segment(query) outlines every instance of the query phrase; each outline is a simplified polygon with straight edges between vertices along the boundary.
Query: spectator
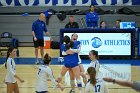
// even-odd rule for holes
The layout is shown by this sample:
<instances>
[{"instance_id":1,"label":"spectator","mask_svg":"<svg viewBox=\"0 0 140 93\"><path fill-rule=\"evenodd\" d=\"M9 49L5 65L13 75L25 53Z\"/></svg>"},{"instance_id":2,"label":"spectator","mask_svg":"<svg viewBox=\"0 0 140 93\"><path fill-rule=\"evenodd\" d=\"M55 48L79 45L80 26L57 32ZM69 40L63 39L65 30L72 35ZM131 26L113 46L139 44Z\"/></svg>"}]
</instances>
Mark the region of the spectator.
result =
<instances>
[{"instance_id":1,"label":"spectator","mask_svg":"<svg viewBox=\"0 0 140 93\"><path fill-rule=\"evenodd\" d=\"M87 27L89 27L93 28L98 27L98 14L93 10L95 10L95 6L94 5L90 5L90 10L91 11L87 12L86 17L86 21Z\"/></svg>"},{"instance_id":2,"label":"spectator","mask_svg":"<svg viewBox=\"0 0 140 93\"><path fill-rule=\"evenodd\" d=\"M77 22L75 22L74 17L75 16L71 16L69 17L69 21L65 26L65 28L79 28L79 26Z\"/></svg>"},{"instance_id":3,"label":"spectator","mask_svg":"<svg viewBox=\"0 0 140 93\"><path fill-rule=\"evenodd\" d=\"M100 24L100 28L102 29L106 29L107 27L107 23L105 21L101 21Z\"/></svg>"},{"instance_id":4,"label":"spectator","mask_svg":"<svg viewBox=\"0 0 140 93\"><path fill-rule=\"evenodd\" d=\"M120 30L120 25L121 19L117 19L115 23L115 26L112 28L119 28Z\"/></svg>"},{"instance_id":5,"label":"spectator","mask_svg":"<svg viewBox=\"0 0 140 93\"><path fill-rule=\"evenodd\" d=\"M136 81L132 82L126 81L118 80L111 78L103 78L104 81L111 82L115 84L121 85L122 86L129 87L135 90L140 92L140 81Z\"/></svg>"}]
</instances>

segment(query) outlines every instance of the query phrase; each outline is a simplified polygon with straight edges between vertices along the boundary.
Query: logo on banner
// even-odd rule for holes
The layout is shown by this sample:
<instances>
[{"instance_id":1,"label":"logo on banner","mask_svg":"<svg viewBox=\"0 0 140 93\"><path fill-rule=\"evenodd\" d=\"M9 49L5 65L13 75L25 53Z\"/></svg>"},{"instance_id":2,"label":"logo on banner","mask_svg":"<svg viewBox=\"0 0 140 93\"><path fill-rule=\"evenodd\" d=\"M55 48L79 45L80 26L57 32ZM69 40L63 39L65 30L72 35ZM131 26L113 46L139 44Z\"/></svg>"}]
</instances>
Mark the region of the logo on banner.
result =
<instances>
[{"instance_id":1,"label":"logo on banner","mask_svg":"<svg viewBox=\"0 0 140 93\"><path fill-rule=\"evenodd\" d=\"M92 43L92 47L97 48L99 48L102 44L102 42L100 38L96 37L95 37L91 39Z\"/></svg>"}]
</instances>

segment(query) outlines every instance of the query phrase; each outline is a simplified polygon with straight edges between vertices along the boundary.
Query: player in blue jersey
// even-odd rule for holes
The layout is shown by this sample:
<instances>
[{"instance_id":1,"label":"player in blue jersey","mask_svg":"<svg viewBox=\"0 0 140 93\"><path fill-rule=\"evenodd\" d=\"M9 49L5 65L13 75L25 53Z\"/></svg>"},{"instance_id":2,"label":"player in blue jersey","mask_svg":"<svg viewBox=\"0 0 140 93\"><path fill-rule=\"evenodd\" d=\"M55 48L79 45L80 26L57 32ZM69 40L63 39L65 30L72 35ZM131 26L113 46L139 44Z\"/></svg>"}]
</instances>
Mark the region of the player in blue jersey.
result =
<instances>
[{"instance_id":1,"label":"player in blue jersey","mask_svg":"<svg viewBox=\"0 0 140 93\"><path fill-rule=\"evenodd\" d=\"M71 35L71 39L74 43L74 45L70 50L74 51L73 52L78 54L79 62L78 62L80 70L80 74L83 78L83 82L86 83L86 79L84 75L83 76L84 72L85 72L82 64L81 61L79 54L79 53L81 49L81 45L80 41L77 41L78 37L79 36L75 33ZM74 79L75 81L74 75L72 69L69 69L70 80L71 88L72 88L70 92L68 93L75 93L75 83Z\"/></svg>"},{"instance_id":2,"label":"player in blue jersey","mask_svg":"<svg viewBox=\"0 0 140 93\"><path fill-rule=\"evenodd\" d=\"M63 43L61 47L62 55L66 55L64 57L64 66L62 68L61 73L58 79L58 83L59 82L63 79L62 78L66 73L69 69L72 69L73 73L76 78L77 82L77 86L79 87L81 93L81 88L82 86L80 78L80 70L78 62L79 62L78 53L75 53L71 50L73 46L74 48L75 44L74 46L75 43L73 41L72 42L68 36L64 36L63 41Z\"/></svg>"},{"instance_id":3,"label":"player in blue jersey","mask_svg":"<svg viewBox=\"0 0 140 93\"><path fill-rule=\"evenodd\" d=\"M108 93L108 90L105 83L102 79L96 78L96 69L94 67L90 67L87 69L87 73L89 77L89 79L85 87L85 93Z\"/></svg>"},{"instance_id":4,"label":"player in blue jersey","mask_svg":"<svg viewBox=\"0 0 140 93\"><path fill-rule=\"evenodd\" d=\"M42 32L45 32L45 34L50 36L50 34L47 30L47 29L46 25L44 21L45 21L45 14L41 13L39 16L39 20L38 18L37 20L33 22L32 27L32 32L34 45L35 49L36 63L37 64L39 64L38 57L38 50L39 48L37 47L40 47L40 52L42 60L43 60L44 54L44 33Z\"/></svg>"},{"instance_id":5,"label":"player in blue jersey","mask_svg":"<svg viewBox=\"0 0 140 93\"><path fill-rule=\"evenodd\" d=\"M59 82L56 82L55 78L54 80L53 72L49 66L49 65L51 61L51 57L47 54L45 54L43 62L44 64L40 66L39 67L37 75L36 84L35 89L36 93L49 93L48 84L47 82L50 78L53 83L54 87L58 86L61 90L63 90L63 86L62 88L58 83Z\"/></svg>"}]
</instances>

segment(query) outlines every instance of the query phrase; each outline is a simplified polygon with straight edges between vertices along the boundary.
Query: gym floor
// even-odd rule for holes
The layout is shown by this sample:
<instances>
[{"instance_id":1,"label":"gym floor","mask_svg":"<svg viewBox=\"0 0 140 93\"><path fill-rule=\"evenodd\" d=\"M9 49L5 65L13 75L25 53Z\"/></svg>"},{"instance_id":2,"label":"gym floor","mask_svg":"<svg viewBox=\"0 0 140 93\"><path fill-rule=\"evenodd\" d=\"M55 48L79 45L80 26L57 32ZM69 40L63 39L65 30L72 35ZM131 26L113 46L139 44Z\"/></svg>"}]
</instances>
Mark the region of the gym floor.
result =
<instances>
[{"instance_id":1,"label":"gym floor","mask_svg":"<svg viewBox=\"0 0 140 93\"><path fill-rule=\"evenodd\" d=\"M16 67L17 74L25 80L25 82L23 83L18 82L20 91L20 93L35 93L35 87L34 89L35 84L37 69L38 66L34 64L35 59L34 58L34 48L32 47L21 47L19 48L20 54L19 58L15 60L17 64ZM45 49L45 53L47 52L53 58L52 63L51 65L50 65L53 70L55 78L57 78L61 70L62 64L56 62L58 57L59 57L59 50L55 49L56 50L49 49ZM111 84L107 83L108 89L109 89L109 93L140 93L126 87L122 87L114 84ZM0 58L0 93L6 93L6 84L4 84L4 80L6 72L6 70L3 64L4 60L3 58ZM131 80L133 81L140 80L140 75L139 73L140 69L139 65L130 65L131 67ZM70 89L70 86L65 85L64 77L62 83L62 86L65 86L65 90L63 91L59 90L61 89L54 90L52 86L52 84L49 80L49 87L50 93L56 93L57 90L57 93L69 93ZM128 60L131 62L136 62L136 60ZM137 60L137 63L140 62L140 60ZM78 93L78 91L76 88L76 93ZM108 61L110 61L109 59ZM125 59L124 61L126 61ZM123 63L123 60L122 61Z\"/></svg>"}]
</instances>

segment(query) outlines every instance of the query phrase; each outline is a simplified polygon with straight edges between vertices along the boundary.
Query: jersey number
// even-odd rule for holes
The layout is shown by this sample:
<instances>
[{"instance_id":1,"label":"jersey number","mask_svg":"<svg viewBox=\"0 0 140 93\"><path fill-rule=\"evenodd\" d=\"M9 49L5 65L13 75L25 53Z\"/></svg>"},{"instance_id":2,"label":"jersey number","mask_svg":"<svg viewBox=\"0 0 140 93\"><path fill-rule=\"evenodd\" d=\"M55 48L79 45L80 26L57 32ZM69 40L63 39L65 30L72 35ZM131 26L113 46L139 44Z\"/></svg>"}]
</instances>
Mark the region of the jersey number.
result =
<instances>
[{"instance_id":1,"label":"jersey number","mask_svg":"<svg viewBox=\"0 0 140 93\"><path fill-rule=\"evenodd\" d=\"M95 92L100 92L100 85L96 85L95 88Z\"/></svg>"},{"instance_id":2,"label":"jersey number","mask_svg":"<svg viewBox=\"0 0 140 93\"><path fill-rule=\"evenodd\" d=\"M41 70L42 69L39 69L38 74L39 76L39 74Z\"/></svg>"}]
</instances>

